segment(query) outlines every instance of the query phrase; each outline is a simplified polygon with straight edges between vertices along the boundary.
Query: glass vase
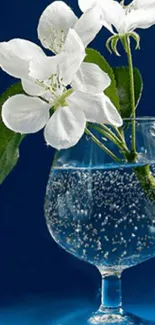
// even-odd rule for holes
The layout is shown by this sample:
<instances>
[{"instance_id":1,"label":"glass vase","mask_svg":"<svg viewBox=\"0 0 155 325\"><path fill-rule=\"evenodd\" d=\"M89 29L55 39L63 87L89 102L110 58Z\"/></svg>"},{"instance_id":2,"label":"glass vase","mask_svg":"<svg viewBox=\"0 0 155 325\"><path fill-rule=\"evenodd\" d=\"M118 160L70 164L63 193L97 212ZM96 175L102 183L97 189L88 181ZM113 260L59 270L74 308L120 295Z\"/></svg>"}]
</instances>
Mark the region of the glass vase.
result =
<instances>
[{"instance_id":1,"label":"glass vase","mask_svg":"<svg viewBox=\"0 0 155 325\"><path fill-rule=\"evenodd\" d=\"M121 277L123 270L138 264L155 256L155 182L154 178L155 174L155 119L147 118L140 118L135 121L136 127L136 145L137 155L136 162L129 162L124 159L117 163L99 147L89 136L85 135L75 147L57 152L54 161L49 177L46 193L45 204L45 213L47 225L50 233L54 240L63 248L68 252L79 258L96 266L101 274L102 279L101 304L98 311L89 317L88 324L143 324L140 320L133 315L127 314L123 311L122 304ZM131 136L133 120L125 120L122 131L127 144L130 148L131 142ZM96 133L101 142L102 140L119 158L123 153L117 148L113 142Z\"/></svg>"}]
</instances>

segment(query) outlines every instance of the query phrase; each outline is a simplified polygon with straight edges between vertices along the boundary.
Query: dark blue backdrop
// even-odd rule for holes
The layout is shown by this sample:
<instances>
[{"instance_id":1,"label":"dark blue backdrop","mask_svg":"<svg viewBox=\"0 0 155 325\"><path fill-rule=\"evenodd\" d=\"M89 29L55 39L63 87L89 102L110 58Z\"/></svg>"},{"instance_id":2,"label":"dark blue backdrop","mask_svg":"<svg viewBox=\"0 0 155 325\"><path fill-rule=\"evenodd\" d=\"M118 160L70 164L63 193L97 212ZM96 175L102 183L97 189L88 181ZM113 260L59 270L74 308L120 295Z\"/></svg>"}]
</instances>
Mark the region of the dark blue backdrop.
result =
<instances>
[{"instance_id":1,"label":"dark blue backdrop","mask_svg":"<svg viewBox=\"0 0 155 325\"><path fill-rule=\"evenodd\" d=\"M45 190L54 150L46 147L41 131L40 133L26 138L22 144L20 161L15 169L0 188L0 316L0 323L3 319L5 324L34 324L37 318L38 324L43 324L43 317L47 317L46 324L50 324L47 319L51 319L52 315L58 315L82 306L91 304L95 308L99 302L100 276L95 268L76 259L57 246L50 236L45 225L43 206ZM16 37L28 39L38 43L36 30L39 17L45 7L50 4L50 0L6 0L2 0L0 14L0 41L9 40ZM123 288L124 304L131 310L136 310L137 314L153 318L153 311L155 307L155 259L123 272ZM134 53L135 65L141 70L144 81L144 92L139 111L139 115L155 115L154 95L155 91L155 66L154 62L155 42L155 26L149 30L141 31L141 50ZM120 65L120 59L108 54L104 46L107 35L106 31L102 31L94 43L95 47L100 50L113 65ZM14 80L0 70L0 92L2 93ZM79 11L76 0L66 0L78 15ZM55 304L62 300L60 311L56 311ZM122 63L126 64L125 58L122 56Z\"/></svg>"}]
</instances>

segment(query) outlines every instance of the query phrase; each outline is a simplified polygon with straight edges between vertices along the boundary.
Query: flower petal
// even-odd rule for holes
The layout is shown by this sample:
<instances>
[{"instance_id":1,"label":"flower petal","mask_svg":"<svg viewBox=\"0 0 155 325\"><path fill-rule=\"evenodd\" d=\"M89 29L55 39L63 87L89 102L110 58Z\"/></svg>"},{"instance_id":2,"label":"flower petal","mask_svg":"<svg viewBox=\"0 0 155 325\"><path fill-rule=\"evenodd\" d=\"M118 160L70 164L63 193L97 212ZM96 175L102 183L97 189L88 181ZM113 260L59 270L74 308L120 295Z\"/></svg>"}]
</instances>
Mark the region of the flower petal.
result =
<instances>
[{"instance_id":1,"label":"flower petal","mask_svg":"<svg viewBox=\"0 0 155 325\"><path fill-rule=\"evenodd\" d=\"M58 55L50 57L44 56L46 57L39 57L31 61L29 67L29 76L37 80L43 81L48 79L53 75L58 73L58 65L62 62L64 61L64 54L62 53L58 54Z\"/></svg>"},{"instance_id":2,"label":"flower petal","mask_svg":"<svg viewBox=\"0 0 155 325\"><path fill-rule=\"evenodd\" d=\"M119 33L119 31L120 27L125 17L125 10L122 6L121 4L116 1L112 0L100 0L100 5L102 9L103 19L103 25L107 28L113 33L113 31L111 27L111 25L113 25Z\"/></svg>"},{"instance_id":3,"label":"flower petal","mask_svg":"<svg viewBox=\"0 0 155 325\"><path fill-rule=\"evenodd\" d=\"M124 24L122 24L122 26L121 31L124 33L135 30L136 28L140 28L145 29L150 27L155 24L155 8L153 11L152 9L148 10L142 9L138 9L140 10L134 10L129 13L126 17Z\"/></svg>"},{"instance_id":4,"label":"flower petal","mask_svg":"<svg viewBox=\"0 0 155 325\"><path fill-rule=\"evenodd\" d=\"M9 98L4 104L2 108L2 119L5 125L10 129L16 132L23 133L34 133L42 129L46 124L49 118L49 110L51 106L40 99L38 98L34 98L21 94L20 94Z\"/></svg>"},{"instance_id":5,"label":"flower petal","mask_svg":"<svg viewBox=\"0 0 155 325\"><path fill-rule=\"evenodd\" d=\"M22 86L25 92L30 95L33 96L43 96L41 95L45 94L45 89L41 86L36 83L37 82L32 79L23 79L21 80L22 82Z\"/></svg>"},{"instance_id":6,"label":"flower petal","mask_svg":"<svg viewBox=\"0 0 155 325\"><path fill-rule=\"evenodd\" d=\"M82 12L84 12L93 7L94 6L98 5L99 4L99 0L78 0L78 4L80 9L81 9Z\"/></svg>"},{"instance_id":7,"label":"flower petal","mask_svg":"<svg viewBox=\"0 0 155 325\"><path fill-rule=\"evenodd\" d=\"M84 44L86 48L87 46L96 36L101 29L102 27L102 12L100 7L96 6L86 11L76 23L74 27L74 28L80 37L83 42L83 44Z\"/></svg>"},{"instance_id":8,"label":"flower petal","mask_svg":"<svg viewBox=\"0 0 155 325\"><path fill-rule=\"evenodd\" d=\"M3 70L14 77L19 78L27 78L28 74L29 65L29 61L34 58L41 56L43 57L45 55L41 48L35 44L29 41L21 39L14 39L8 42L4 42L0 43L0 65Z\"/></svg>"},{"instance_id":9,"label":"flower petal","mask_svg":"<svg viewBox=\"0 0 155 325\"><path fill-rule=\"evenodd\" d=\"M107 73L100 69L98 65L91 63L89 63L83 62L74 79L72 83L72 87L76 90L88 92L96 94L96 93L100 93L104 91L111 83L111 81Z\"/></svg>"},{"instance_id":10,"label":"flower petal","mask_svg":"<svg viewBox=\"0 0 155 325\"><path fill-rule=\"evenodd\" d=\"M62 1L55 1L47 7L44 11L40 18L38 28L38 36L41 42L44 47L50 49L55 53L59 53L61 50L62 46L64 43L69 30L69 28L73 28L78 18L76 16L69 6Z\"/></svg>"},{"instance_id":11,"label":"flower petal","mask_svg":"<svg viewBox=\"0 0 155 325\"><path fill-rule=\"evenodd\" d=\"M110 124L114 125L118 127L122 125L122 120L120 115L115 107L107 96L101 93L102 94L96 94L98 95L78 91L76 92L75 92L69 97L66 100L68 104L74 106L77 110L77 111L81 110L83 111L87 121L95 123L101 123Z\"/></svg>"},{"instance_id":12,"label":"flower petal","mask_svg":"<svg viewBox=\"0 0 155 325\"><path fill-rule=\"evenodd\" d=\"M66 41L63 48L63 52L65 55L59 65L59 69L60 79L63 79L63 84L66 86L70 84L83 61L86 55L84 46L80 38L74 29L70 29L66 39Z\"/></svg>"},{"instance_id":13,"label":"flower petal","mask_svg":"<svg viewBox=\"0 0 155 325\"><path fill-rule=\"evenodd\" d=\"M84 132L86 124L86 121L83 112L76 109L74 106L70 107L66 106L67 107L61 107L53 114L48 123L45 129L44 135L47 143L48 144L57 149L66 149L75 145L76 145L79 140L82 136Z\"/></svg>"},{"instance_id":14,"label":"flower petal","mask_svg":"<svg viewBox=\"0 0 155 325\"><path fill-rule=\"evenodd\" d=\"M133 6L134 6L135 9L143 9L141 8L146 9L154 9L155 7L155 1L153 0L133 0L131 4Z\"/></svg>"},{"instance_id":15,"label":"flower petal","mask_svg":"<svg viewBox=\"0 0 155 325\"><path fill-rule=\"evenodd\" d=\"M102 16L100 14L100 19L99 19L100 21L102 17L102 27L103 26L108 29L111 33L114 33L112 26L109 22L105 20L105 13L103 14L102 8L103 0L78 0L78 3L80 8L82 12L85 12L91 8L95 7L97 8L98 6L98 10L101 11L102 11ZM94 17L92 21L94 22Z\"/></svg>"},{"instance_id":16,"label":"flower petal","mask_svg":"<svg viewBox=\"0 0 155 325\"><path fill-rule=\"evenodd\" d=\"M93 7L93 6L97 6L101 8L102 10L102 25L106 27L111 33L115 33L114 32L111 25L112 25L118 30L121 23L125 16L125 11L122 6L121 4L116 1L112 0L78 0L78 2L80 9L84 12L89 9Z\"/></svg>"}]
</instances>

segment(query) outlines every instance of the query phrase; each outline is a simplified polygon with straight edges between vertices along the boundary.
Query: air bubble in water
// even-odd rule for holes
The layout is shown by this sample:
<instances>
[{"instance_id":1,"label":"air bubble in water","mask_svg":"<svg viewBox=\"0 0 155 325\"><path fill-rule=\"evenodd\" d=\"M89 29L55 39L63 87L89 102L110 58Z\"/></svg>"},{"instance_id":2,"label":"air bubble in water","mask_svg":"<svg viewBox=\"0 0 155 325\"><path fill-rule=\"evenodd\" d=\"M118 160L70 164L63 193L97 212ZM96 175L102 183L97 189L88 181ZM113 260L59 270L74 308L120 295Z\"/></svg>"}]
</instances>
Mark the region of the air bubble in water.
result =
<instances>
[{"instance_id":1,"label":"air bubble in water","mask_svg":"<svg viewBox=\"0 0 155 325\"><path fill-rule=\"evenodd\" d=\"M47 188L45 207L46 220L51 234L58 243L68 251L80 258L91 263L108 267L118 266L127 267L139 263L145 259L154 256L155 232L154 218L155 208L147 198L132 168L107 169L69 169L67 168L54 170L53 175L51 172ZM151 170L155 175L155 166Z\"/></svg>"}]
</instances>

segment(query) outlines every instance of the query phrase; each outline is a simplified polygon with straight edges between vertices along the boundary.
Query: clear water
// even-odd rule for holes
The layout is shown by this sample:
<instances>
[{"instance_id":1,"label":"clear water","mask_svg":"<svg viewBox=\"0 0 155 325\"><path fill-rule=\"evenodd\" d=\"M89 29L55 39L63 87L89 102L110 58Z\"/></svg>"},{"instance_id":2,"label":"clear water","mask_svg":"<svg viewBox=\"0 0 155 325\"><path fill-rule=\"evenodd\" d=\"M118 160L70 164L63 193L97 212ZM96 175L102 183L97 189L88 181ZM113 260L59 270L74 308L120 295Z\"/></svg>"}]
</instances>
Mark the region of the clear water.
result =
<instances>
[{"instance_id":1,"label":"clear water","mask_svg":"<svg viewBox=\"0 0 155 325\"><path fill-rule=\"evenodd\" d=\"M61 168L55 169L51 172L47 188L45 203L45 212L48 228L54 240L66 250L81 259L100 267L109 268L126 268L138 264L155 255L155 205L151 202L143 191L139 181L135 175L131 165L126 167L102 169L79 169L75 168L71 169ZM152 165L152 171L155 175L155 167Z\"/></svg>"}]
</instances>

